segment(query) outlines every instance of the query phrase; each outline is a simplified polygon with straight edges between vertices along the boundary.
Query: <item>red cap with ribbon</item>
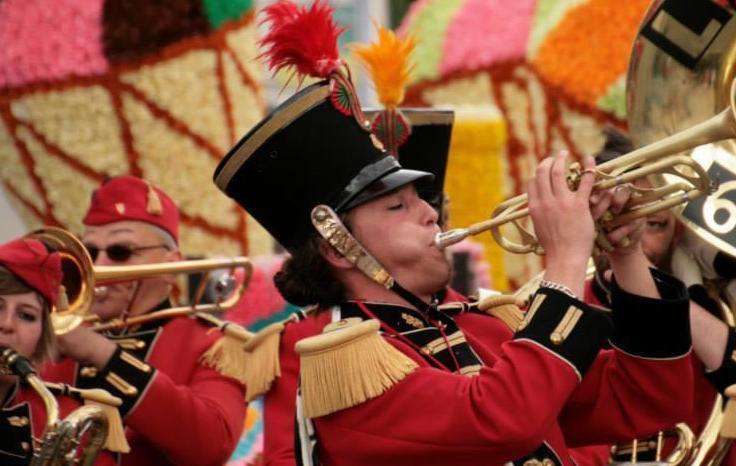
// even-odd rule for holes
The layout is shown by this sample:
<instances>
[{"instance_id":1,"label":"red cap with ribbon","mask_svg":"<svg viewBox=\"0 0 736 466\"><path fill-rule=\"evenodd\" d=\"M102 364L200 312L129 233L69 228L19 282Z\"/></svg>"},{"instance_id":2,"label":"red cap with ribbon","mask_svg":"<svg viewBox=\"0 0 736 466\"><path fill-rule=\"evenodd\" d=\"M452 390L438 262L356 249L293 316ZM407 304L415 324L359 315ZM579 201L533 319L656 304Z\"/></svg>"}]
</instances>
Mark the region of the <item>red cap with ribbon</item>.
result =
<instances>
[{"instance_id":1,"label":"red cap with ribbon","mask_svg":"<svg viewBox=\"0 0 736 466\"><path fill-rule=\"evenodd\" d=\"M57 305L63 275L61 265L61 255L56 252L49 252L43 243L33 239L22 238L0 245L0 264L9 270L15 276L44 297L50 306Z\"/></svg>"},{"instance_id":2,"label":"red cap with ribbon","mask_svg":"<svg viewBox=\"0 0 736 466\"><path fill-rule=\"evenodd\" d=\"M127 175L113 178L105 182L93 193L90 207L83 221L84 225L95 226L124 221L140 221L154 225L168 232L178 243L179 211L175 203L166 193L140 178Z\"/></svg>"}]
</instances>

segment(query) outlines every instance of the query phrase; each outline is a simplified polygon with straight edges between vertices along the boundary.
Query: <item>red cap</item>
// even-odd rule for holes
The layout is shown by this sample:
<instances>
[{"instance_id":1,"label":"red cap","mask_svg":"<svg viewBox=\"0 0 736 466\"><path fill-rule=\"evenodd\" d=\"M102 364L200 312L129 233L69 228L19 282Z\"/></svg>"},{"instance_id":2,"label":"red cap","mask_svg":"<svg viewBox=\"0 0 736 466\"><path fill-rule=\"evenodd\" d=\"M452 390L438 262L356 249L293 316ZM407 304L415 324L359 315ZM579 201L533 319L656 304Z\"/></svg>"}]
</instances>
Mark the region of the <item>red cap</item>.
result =
<instances>
[{"instance_id":1,"label":"red cap","mask_svg":"<svg viewBox=\"0 0 736 466\"><path fill-rule=\"evenodd\" d=\"M119 176L105 182L93 193L90 207L83 221L84 225L95 226L128 220L145 222L161 228L171 234L178 243L179 211L173 200L161 190L153 186L144 180L133 176Z\"/></svg>"},{"instance_id":2,"label":"red cap","mask_svg":"<svg viewBox=\"0 0 736 466\"><path fill-rule=\"evenodd\" d=\"M62 280L61 255L56 252L49 252L42 242L37 240L22 238L0 245L0 265L5 267L20 280L43 296L51 306L56 305Z\"/></svg>"}]
</instances>

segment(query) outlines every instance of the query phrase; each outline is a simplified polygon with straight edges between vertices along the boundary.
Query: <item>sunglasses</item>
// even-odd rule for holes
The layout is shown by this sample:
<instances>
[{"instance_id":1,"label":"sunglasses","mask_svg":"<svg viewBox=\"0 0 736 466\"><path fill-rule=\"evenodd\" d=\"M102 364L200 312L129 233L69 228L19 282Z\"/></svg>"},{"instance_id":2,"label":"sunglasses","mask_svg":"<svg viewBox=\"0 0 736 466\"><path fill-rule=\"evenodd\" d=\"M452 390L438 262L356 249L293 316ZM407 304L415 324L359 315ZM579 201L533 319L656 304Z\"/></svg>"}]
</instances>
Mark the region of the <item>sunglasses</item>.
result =
<instances>
[{"instance_id":1,"label":"sunglasses","mask_svg":"<svg viewBox=\"0 0 736 466\"><path fill-rule=\"evenodd\" d=\"M136 247L123 244L114 244L110 245L105 248L99 248L92 245L84 244L93 262L97 260L100 252L104 251L111 261L116 262L124 262L131 258L136 253L142 251L161 248L169 249L166 245L162 244L158 245L144 246L140 246Z\"/></svg>"}]
</instances>

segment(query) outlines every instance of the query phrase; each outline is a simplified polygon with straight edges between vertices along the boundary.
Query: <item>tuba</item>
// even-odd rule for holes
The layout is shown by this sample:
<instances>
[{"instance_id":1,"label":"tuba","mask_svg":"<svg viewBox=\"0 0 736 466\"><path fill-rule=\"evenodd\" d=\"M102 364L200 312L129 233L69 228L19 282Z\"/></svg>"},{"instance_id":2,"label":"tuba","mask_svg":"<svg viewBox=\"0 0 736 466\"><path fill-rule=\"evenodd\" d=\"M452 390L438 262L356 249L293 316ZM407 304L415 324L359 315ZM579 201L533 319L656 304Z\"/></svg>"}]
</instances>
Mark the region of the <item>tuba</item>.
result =
<instances>
[{"instance_id":1,"label":"tuba","mask_svg":"<svg viewBox=\"0 0 736 466\"><path fill-rule=\"evenodd\" d=\"M723 6L707 0L693 0L684 11L678 1L655 0L648 10L634 44L627 79L627 116L630 134L636 146L648 144L683 130L718 113L721 109L734 103L732 83L736 75L736 10L731 6ZM733 137L704 141L688 153L718 186L712 195L695 199L676 212L680 221L703 240L736 257L736 142ZM724 416L724 401L720 395L716 395L710 415L702 431L695 435L684 453L664 460L671 465L715 466L721 463L733 442L719 434ZM730 327L734 327L733 311L716 289L712 294L720 302L722 318ZM654 174L653 181L661 186L674 181L669 173Z\"/></svg>"},{"instance_id":2,"label":"tuba","mask_svg":"<svg viewBox=\"0 0 736 466\"><path fill-rule=\"evenodd\" d=\"M101 406L85 405L75 410L63 419L59 419L59 411L56 399L36 373L30 361L9 348L0 348L0 374L7 373L17 375L39 395L44 403L47 416L46 424L42 438L38 441L34 440L32 466L92 466L108 435L108 419Z\"/></svg>"}]
</instances>

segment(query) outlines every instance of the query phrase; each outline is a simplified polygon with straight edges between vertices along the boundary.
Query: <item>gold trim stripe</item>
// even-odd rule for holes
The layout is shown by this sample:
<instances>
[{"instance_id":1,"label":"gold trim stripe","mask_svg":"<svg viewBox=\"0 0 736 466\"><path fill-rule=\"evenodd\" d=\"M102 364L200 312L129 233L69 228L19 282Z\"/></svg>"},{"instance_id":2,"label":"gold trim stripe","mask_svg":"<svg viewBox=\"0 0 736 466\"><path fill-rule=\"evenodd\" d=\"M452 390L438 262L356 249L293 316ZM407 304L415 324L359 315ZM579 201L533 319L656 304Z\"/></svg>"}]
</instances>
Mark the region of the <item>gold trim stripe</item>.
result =
<instances>
[{"instance_id":1,"label":"gold trim stripe","mask_svg":"<svg viewBox=\"0 0 736 466\"><path fill-rule=\"evenodd\" d=\"M583 314L582 310L574 306L570 306L561 320L550 336L550 340L556 345L562 344L572 331Z\"/></svg>"},{"instance_id":2,"label":"gold trim stripe","mask_svg":"<svg viewBox=\"0 0 736 466\"><path fill-rule=\"evenodd\" d=\"M110 371L105 380L122 393L128 396L136 396L138 393L138 389L123 379L118 375Z\"/></svg>"},{"instance_id":3,"label":"gold trim stripe","mask_svg":"<svg viewBox=\"0 0 736 466\"><path fill-rule=\"evenodd\" d=\"M150 372L151 368L149 365L141 361L130 354L124 351L120 353L120 359L139 370L146 373Z\"/></svg>"},{"instance_id":4,"label":"gold trim stripe","mask_svg":"<svg viewBox=\"0 0 736 466\"><path fill-rule=\"evenodd\" d=\"M432 354L435 354L447 348L447 343L449 343L452 347L467 341L461 331L458 331L446 337L448 338L446 343L444 338L438 338L428 343L421 348L426 351Z\"/></svg>"},{"instance_id":5,"label":"gold trim stripe","mask_svg":"<svg viewBox=\"0 0 736 466\"><path fill-rule=\"evenodd\" d=\"M527 327L546 298L546 294L537 294L534 299L531 306L526 313L524 317L518 326L517 331L520 331Z\"/></svg>"},{"instance_id":6,"label":"gold trim stripe","mask_svg":"<svg viewBox=\"0 0 736 466\"><path fill-rule=\"evenodd\" d=\"M409 121L412 126L437 125L451 125L454 121L455 114L453 110L445 108L403 108L399 107L399 109ZM367 119L372 121L379 112L383 111L383 108L367 108L362 110Z\"/></svg>"},{"instance_id":7,"label":"gold trim stripe","mask_svg":"<svg viewBox=\"0 0 736 466\"><path fill-rule=\"evenodd\" d=\"M461 375L470 375L468 376L477 375L480 371L482 365L472 365L470 366L462 367L459 371Z\"/></svg>"},{"instance_id":8,"label":"gold trim stripe","mask_svg":"<svg viewBox=\"0 0 736 466\"><path fill-rule=\"evenodd\" d=\"M246 141L230 157L216 178L215 182L220 189L225 191L231 180L244 163L248 160L251 155L279 130L283 129L309 110L326 99L330 93L330 87L328 83L316 87L310 91L305 93L276 112Z\"/></svg>"},{"instance_id":9,"label":"gold trim stripe","mask_svg":"<svg viewBox=\"0 0 736 466\"><path fill-rule=\"evenodd\" d=\"M145 342L141 340L133 338L124 338L126 339L113 340L117 345L123 349L128 350L132 350L141 349L145 347Z\"/></svg>"}]
</instances>

